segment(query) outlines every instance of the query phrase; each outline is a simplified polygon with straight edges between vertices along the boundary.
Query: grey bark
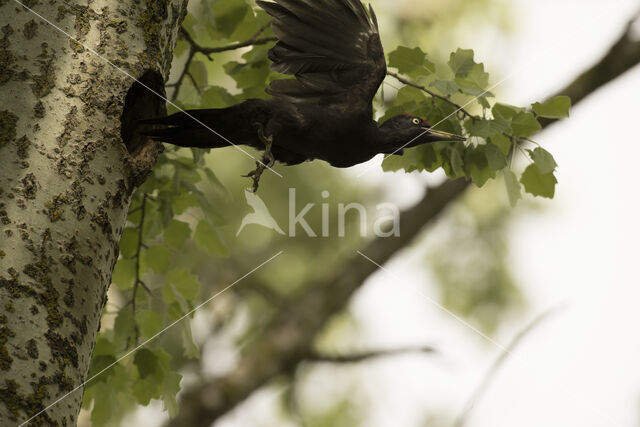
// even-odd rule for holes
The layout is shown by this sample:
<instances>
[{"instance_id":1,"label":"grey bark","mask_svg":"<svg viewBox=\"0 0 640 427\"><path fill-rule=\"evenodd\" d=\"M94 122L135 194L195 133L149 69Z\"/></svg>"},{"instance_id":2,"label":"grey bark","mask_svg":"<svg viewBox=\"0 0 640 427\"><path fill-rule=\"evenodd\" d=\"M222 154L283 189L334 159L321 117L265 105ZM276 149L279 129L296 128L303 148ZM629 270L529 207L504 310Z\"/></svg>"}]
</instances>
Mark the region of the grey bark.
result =
<instances>
[{"instance_id":1,"label":"grey bark","mask_svg":"<svg viewBox=\"0 0 640 427\"><path fill-rule=\"evenodd\" d=\"M160 150L157 144L133 137L132 125L138 117L159 115L165 102L132 80L131 75L160 93L168 72L179 25L186 12L186 0L146 1L95 0L78 2L27 0L0 0L0 426L20 425L84 382L86 376L112 270L118 256L118 243L126 218L132 192L150 171ZM83 387L31 420L30 425L75 425L81 402ZM65 30L76 42L54 27Z\"/></svg>"}]
</instances>

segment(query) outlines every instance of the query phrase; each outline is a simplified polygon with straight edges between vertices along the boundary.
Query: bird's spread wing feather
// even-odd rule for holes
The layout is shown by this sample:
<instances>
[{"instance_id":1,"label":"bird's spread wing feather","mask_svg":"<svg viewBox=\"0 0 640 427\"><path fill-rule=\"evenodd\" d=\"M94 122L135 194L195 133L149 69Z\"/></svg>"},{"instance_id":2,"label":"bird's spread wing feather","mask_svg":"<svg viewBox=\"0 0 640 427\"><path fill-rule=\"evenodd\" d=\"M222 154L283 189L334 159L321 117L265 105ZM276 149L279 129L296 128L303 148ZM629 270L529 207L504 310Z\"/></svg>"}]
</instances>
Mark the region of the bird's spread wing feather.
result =
<instances>
[{"instance_id":1,"label":"bird's spread wing feather","mask_svg":"<svg viewBox=\"0 0 640 427\"><path fill-rule=\"evenodd\" d=\"M386 74L386 66L376 18L372 8L366 9L359 0L276 0L269 2L259 0L257 4L273 17L272 29L280 41L269 51L269 57L273 62L272 68L280 73L294 75L295 79L274 80L267 91L274 96L286 98L294 102L317 102L325 104L345 104L346 99L352 108L370 109L371 102Z\"/></svg>"}]
</instances>

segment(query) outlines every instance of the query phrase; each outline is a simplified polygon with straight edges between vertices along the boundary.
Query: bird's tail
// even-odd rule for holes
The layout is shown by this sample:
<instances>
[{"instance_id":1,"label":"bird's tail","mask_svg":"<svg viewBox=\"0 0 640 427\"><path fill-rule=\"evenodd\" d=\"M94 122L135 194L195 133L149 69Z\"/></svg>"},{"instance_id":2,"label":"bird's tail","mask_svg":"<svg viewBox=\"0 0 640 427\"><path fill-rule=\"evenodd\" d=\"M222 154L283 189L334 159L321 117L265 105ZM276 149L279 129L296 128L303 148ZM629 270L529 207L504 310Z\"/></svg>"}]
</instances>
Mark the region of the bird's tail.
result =
<instances>
[{"instance_id":1,"label":"bird's tail","mask_svg":"<svg viewBox=\"0 0 640 427\"><path fill-rule=\"evenodd\" d=\"M219 110L190 110L192 111L181 112L168 116L142 120L138 122L141 135L150 137L154 140L184 147L213 148L231 145L225 136L215 129L216 125L216 116L220 115Z\"/></svg>"},{"instance_id":2,"label":"bird's tail","mask_svg":"<svg viewBox=\"0 0 640 427\"><path fill-rule=\"evenodd\" d=\"M257 103L265 101L251 100L229 108L190 110L177 113L164 117L139 120L139 133L154 140L184 147L211 148L223 147L233 145L252 144L256 134L255 123L264 123L266 119L265 109Z\"/></svg>"}]
</instances>

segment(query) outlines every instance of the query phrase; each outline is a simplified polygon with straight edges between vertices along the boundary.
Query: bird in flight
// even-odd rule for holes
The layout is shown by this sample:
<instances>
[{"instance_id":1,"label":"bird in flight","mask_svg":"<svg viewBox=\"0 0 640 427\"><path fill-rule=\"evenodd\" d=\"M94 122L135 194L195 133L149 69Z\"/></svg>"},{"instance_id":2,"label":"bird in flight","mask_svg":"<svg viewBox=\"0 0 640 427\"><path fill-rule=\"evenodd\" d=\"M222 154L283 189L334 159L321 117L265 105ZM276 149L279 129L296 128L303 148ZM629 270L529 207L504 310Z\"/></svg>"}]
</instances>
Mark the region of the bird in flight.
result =
<instances>
[{"instance_id":1,"label":"bird in flight","mask_svg":"<svg viewBox=\"0 0 640 427\"><path fill-rule=\"evenodd\" d=\"M398 115L380 124L373 119L372 101L386 75L387 69L376 16L370 5L368 11L359 0L277 0L270 2L257 0L258 5L273 17L272 28L278 40L268 54L273 70L295 77L272 81L266 91L272 99L250 99L228 108L189 110L161 118L143 120L142 124L161 125L143 133L155 140L185 147L214 148L232 145L246 145L264 151L263 162L257 162L257 169L248 176L254 177L254 191L261 173L277 161L286 165L293 165L316 159L323 160L335 167L349 167L366 161L378 154L403 154L403 149L437 141L465 141L464 137L433 129L425 119L410 115Z\"/></svg>"}]
</instances>

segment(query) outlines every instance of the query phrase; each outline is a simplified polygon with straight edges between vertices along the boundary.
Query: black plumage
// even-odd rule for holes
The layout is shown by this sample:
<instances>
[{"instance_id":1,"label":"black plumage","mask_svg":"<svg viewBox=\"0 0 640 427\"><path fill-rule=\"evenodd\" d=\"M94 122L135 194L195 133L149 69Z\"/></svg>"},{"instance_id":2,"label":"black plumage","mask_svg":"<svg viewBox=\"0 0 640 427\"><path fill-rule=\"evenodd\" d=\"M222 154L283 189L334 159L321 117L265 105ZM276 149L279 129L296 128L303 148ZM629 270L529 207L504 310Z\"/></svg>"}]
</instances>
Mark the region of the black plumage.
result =
<instances>
[{"instance_id":1,"label":"black plumage","mask_svg":"<svg viewBox=\"0 0 640 427\"><path fill-rule=\"evenodd\" d=\"M296 78L276 80L266 90L273 98L266 100L250 99L228 108L192 110L157 119L145 120L144 124L163 125L159 128L143 132L156 140L180 146L210 148L245 144L268 152L264 160L270 163L274 160L290 165L319 158L337 167L347 167L369 160L378 153L401 154L403 148L436 141L460 141L463 137L435 130L423 119L407 115L396 116L380 125L373 118L372 101L386 74L386 65L375 13L371 7L367 10L359 0L275 0L275 2L256 1L273 18L272 27L279 41L268 51L273 70Z\"/></svg>"}]
</instances>

